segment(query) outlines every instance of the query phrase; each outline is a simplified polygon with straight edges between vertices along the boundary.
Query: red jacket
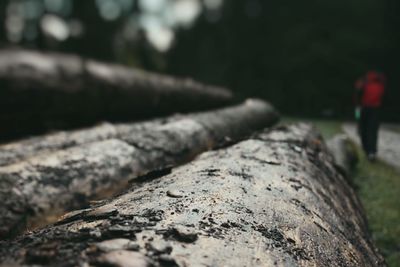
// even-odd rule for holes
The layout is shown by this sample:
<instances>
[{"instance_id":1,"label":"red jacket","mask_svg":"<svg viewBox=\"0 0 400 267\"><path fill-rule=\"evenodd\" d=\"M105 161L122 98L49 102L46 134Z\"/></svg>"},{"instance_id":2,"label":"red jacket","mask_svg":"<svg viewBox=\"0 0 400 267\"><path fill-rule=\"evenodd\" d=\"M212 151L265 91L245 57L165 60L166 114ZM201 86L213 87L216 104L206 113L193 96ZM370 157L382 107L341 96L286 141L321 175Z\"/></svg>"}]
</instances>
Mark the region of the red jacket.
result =
<instances>
[{"instance_id":1,"label":"red jacket","mask_svg":"<svg viewBox=\"0 0 400 267\"><path fill-rule=\"evenodd\" d=\"M365 78L358 81L357 80L356 87L358 90L357 104L361 104L362 107L369 107L376 108L381 106L382 102L383 95L385 90L385 85L386 81L384 76L374 71L369 71Z\"/></svg>"}]
</instances>

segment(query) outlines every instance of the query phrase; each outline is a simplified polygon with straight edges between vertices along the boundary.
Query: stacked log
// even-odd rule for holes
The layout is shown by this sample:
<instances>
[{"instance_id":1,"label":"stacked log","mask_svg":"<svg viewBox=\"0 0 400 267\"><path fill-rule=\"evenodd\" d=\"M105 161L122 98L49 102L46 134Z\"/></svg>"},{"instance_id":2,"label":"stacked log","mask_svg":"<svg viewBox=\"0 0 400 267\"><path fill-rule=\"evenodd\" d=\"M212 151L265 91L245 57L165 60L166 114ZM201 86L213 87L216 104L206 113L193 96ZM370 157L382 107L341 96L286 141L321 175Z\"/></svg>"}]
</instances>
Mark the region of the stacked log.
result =
<instances>
[{"instance_id":1,"label":"stacked log","mask_svg":"<svg viewBox=\"0 0 400 267\"><path fill-rule=\"evenodd\" d=\"M93 127L74 130L58 131L53 133L27 138L12 142L0 145L0 166L8 165L22 161L31 157L50 153L59 150L80 146L86 144L125 136L134 135L138 132L145 131L149 131L153 128L175 121L183 116L175 115L166 118L130 123L123 123L115 124L104 122Z\"/></svg>"},{"instance_id":2,"label":"stacked log","mask_svg":"<svg viewBox=\"0 0 400 267\"><path fill-rule=\"evenodd\" d=\"M7 145L0 147L0 154L6 155L0 161L0 201L0 237L9 237L19 233L28 225L39 225L53 219L67 210L85 207L90 200L111 195L126 187L129 181L144 175L156 177L169 171L171 167L189 161L202 152L240 139L256 130L269 126L277 121L278 116L272 106L260 100L250 100L239 106L171 119L154 121L149 123L117 126L105 125L68 134L64 132Z\"/></svg>"},{"instance_id":3,"label":"stacked log","mask_svg":"<svg viewBox=\"0 0 400 267\"><path fill-rule=\"evenodd\" d=\"M232 98L231 92L225 89L201 84L189 79L177 79L163 75L149 73L117 65L98 62L71 55L44 53L22 50L1 50L0 56L0 140L6 140L17 136L43 132L44 130L57 128L62 129L87 125L103 120L116 121L133 120L170 114L176 112L184 112L211 109L227 104Z\"/></svg>"},{"instance_id":4,"label":"stacked log","mask_svg":"<svg viewBox=\"0 0 400 267\"><path fill-rule=\"evenodd\" d=\"M306 124L282 126L271 131L267 130L235 145L205 153L191 163L173 169L171 173L158 178L134 182L129 191L109 201L65 215L59 222L0 245L0 258L4 264L19 266L225 266L384 266L384 262L370 241L365 220L356 195L343 176L335 167L328 150L315 130Z\"/></svg>"}]
</instances>

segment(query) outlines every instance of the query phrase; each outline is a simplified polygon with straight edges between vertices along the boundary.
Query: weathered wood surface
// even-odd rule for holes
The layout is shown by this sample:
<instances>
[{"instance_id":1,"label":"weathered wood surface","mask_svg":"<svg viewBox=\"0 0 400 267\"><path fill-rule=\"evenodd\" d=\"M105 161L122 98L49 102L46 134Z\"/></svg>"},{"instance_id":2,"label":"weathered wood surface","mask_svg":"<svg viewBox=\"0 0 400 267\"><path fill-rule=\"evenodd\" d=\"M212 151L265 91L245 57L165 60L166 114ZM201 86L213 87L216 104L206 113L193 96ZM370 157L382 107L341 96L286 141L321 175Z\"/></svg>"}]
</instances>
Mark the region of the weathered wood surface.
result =
<instances>
[{"instance_id":1,"label":"weathered wood surface","mask_svg":"<svg viewBox=\"0 0 400 267\"><path fill-rule=\"evenodd\" d=\"M21 160L21 155L31 156L13 164L0 167L0 233L0 237L12 236L24 229L27 224L37 225L52 219L51 215L58 215L64 211L85 206L89 200L117 192L127 184L129 180L152 171L167 168L191 160L197 154L225 143L237 140L257 130L272 125L279 117L271 105L259 100L248 100L243 105L183 117L166 123L159 121L129 126L125 125L113 128L111 124L88 130L87 136L84 132L63 133L26 141L21 147L15 144L6 148L10 154L15 153ZM96 130L100 131L97 135Z\"/></svg>"},{"instance_id":2,"label":"weathered wood surface","mask_svg":"<svg viewBox=\"0 0 400 267\"><path fill-rule=\"evenodd\" d=\"M19 135L38 132L48 129L74 127L85 125L102 120L129 120L164 115L174 112L182 112L211 109L227 104L232 98L231 92L225 89L201 84L189 79L177 79L163 75L153 74L117 65L107 64L81 58L76 56L59 54L45 54L37 52L21 50L1 50L0 55L0 140L6 138L14 138Z\"/></svg>"},{"instance_id":3,"label":"weathered wood surface","mask_svg":"<svg viewBox=\"0 0 400 267\"><path fill-rule=\"evenodd\" d=\"M56 224L23 236L13 241L0 243L0 257L4 264L31 266L235 266L383 266L384 262L370 241L358 199L343 177L333 165L332 158L314 129L301 124L282 127L255 135L250 139L227 148L205 153L189 164L173 169L172 173L161 178L134 183L128 192L112 200L87 209L70 213Z\"/></svg>"},{"instance_id":4,"label":"weathered wood surface","mask_svg":"<svg viewBox=\"0 0 400 267\"><path fill-rule=\"evenodd\" d=\"M0 145L0 166L9 165L26 159L31 157L49 153L55 151L78 146L99 141L133 135L143 131L151 131L151 129L159 127L162 125L175 121L184 117L181 115L174 115L166 118L140 122L115 124L109 123L102 123L93 127L75 130L60 131L49 134L36 136Z\"/></svg>"},{"instance_id":5,"label":"weathered wood surface","mask_svg":"<svg viewBox=\"0 0 400 267\"><path fill-rule=\"evenodd\" d=\"M334 159L335 164L339 169L345 176L350 177L351 173L355 166L358 160L357 152L354 146L349 138L344 134L338 134L333 137L327 141L327 145Z\"/></svg>"}]
</instances>

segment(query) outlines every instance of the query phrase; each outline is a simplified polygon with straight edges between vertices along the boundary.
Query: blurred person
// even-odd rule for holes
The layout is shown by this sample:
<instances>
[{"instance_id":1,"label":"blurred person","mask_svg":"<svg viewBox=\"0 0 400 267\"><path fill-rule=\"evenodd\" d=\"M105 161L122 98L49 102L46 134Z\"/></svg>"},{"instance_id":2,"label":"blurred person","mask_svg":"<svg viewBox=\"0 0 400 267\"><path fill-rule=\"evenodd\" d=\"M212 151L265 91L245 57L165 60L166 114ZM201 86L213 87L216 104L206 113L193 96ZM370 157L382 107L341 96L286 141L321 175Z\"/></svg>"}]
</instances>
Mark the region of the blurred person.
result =
<instances>
[{"instance_id":1,"label":"blurred person","mask_svg":"<svg viewBox=\"0 0 400 267\"><path fill-rule=\"evenodd\" d=\"M377 152L377 148L379 125L379 110L382 104L382 100L386 85L386 79L384 74L377 71L368 71L364 76L357 80L355 86L356 90L355 101L356 103L355 116L358 122L358 129L363 149L365 153L370 161L375 161Z\"/></svg>"}]
</instances>

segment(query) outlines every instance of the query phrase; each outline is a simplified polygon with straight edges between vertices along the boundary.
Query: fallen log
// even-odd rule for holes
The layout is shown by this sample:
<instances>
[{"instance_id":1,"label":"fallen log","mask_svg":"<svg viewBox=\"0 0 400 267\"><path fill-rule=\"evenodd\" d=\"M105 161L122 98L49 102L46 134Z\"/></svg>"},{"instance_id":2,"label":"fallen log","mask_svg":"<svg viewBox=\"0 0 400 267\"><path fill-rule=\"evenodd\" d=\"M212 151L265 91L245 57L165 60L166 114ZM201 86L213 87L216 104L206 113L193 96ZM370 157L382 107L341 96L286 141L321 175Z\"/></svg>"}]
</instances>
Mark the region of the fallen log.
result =
<instances>
[{"instance_id":1,"label":"fallen log","mask_svg":"<svg viewBox=\"0 0 400 267\"><path fill-rule=\"evenodd\" d=\"M102 123L93 127L75 130L61 131L49 134L32 137L0 145L0 166L8 165L22 161L31 157L50 153L56 151L104 140L122 137L136 134L142 131L151 131L152 129L184 117L180 115L175 115L164 118L141 122L116 124L108 123ZM194 115L190 114L189 117Z\"/></svg>"},{"instance_id":2,"label":"fallen log","mask_svg":"<svg viewBox=\"0 0 400 267\"><path fill-rule=\"evenodd\" d=\"M335 164L338 168L345 176L349 177L356 164L358 160L357 152L353 144L348 137L344 134L338 134L333 137L327 141L327 145L334 159Z\"/></svg>"},{"instance_id":3,"label":"fallen log","mask_svg":"<svg viewBox=\"0 0 400 267\"><path fill-rule=\"evenodd\" d=\"M189 79L177 79L163 75L153 74L117 65L107 64L81 58L77 56L36 52L23 50L1 50L0 58L0 140L13 138L17 136L41 132L48 129L77 127L104 120L119 121L138 119L152 117L169 114L175 112L185 112L215 108L226 104L231 100L232 96L228 90L212 86L206 86Z\"/></svg>"},{"instance_id":4,"label":"fallen log","mask_svg":"<svg viewBox=\"0 0 400 267\"><path fill-rule=\"evenodd\" d=\"M95 142L82 132L45 137L30 146L17 146L16 154L20 155L37 153L36 157L29 157L17 163L0 167L0 237L5 238L13 236L25 229L26 225L33 227L53 220L57 216L65 211L86 206L89 200L111 195L121 190L132 179L158 169L160 173L168 172L171 167L188 161L201 152L218 146L226 142L238 140L256 130L271 125L277 121L278 115L270 105L260 100L248 100L244 104L234 107L188 116L163 124L159 122L149 123L144 128L137 125L119 127L117 133L104 134L104 127L97 128L101 131L98 135L94 134L96 128L89 130L93 136L104 138ZM65 149L70 144L76 145Z\"/></svg>"},{"instance_id":5,"label":"fallen log","mask_svg":"<svg viewBox=\"0 0 400 267\"><path fill-rule=\"evenodd\" d=\"M358 199L343 177L334 167L330 155L315 130L306 125L285 126L258 134L248 140L227 148L205 153L189 164L173 169L172 173L161 178L133 183L131 190L111 200L84 210L75 211L66 215L57 223L0 245L0 258L3 263L18 266L180 266L385 266L383 260L370 241Z\"/></svg>"}]
</instances>

